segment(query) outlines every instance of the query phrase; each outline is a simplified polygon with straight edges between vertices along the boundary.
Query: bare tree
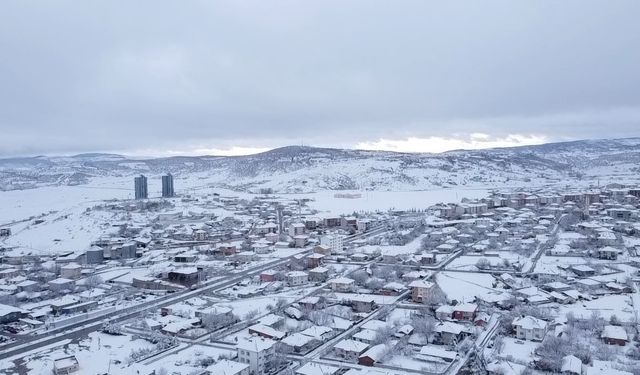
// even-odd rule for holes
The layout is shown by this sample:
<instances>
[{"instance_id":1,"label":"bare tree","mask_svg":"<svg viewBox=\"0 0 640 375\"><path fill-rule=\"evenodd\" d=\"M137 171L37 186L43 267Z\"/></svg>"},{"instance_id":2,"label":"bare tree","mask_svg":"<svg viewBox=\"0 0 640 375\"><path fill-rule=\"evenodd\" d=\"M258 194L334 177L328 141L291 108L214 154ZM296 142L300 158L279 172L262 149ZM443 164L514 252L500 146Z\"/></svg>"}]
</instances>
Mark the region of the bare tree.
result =
<instances>
[{"instance_id":1,"label":"bare tree","mask_svg":"<svg viewBox=\"0 0 640 375\"><path fill-rule=\"evenodd\" d=\"M100 275L94 274L89 276L85 279L85 286L89 289L91 290L100 285L104 282Z\"/></svg>"},{"instance_id":2,"label":"bare tree","mask_svg":"<svg viewBox=\"0 0 640 375\"><path fill-rule=\"evenodd\" d=\"M202 325L208 329L213 330L230 325L239 320L235 315L231 314L217 314L211 313L209 314L204 314L201 318Z\"/></svg>"},{"instance_id":3,"label":"bare tree","mask_svg":"<svg viewBox=\"0 0 640 375\"><path fill-rule=\"evenodd\" d=\"M488 259L484 258L482 258L478 260L475 265L478 269L483 270L489 269L491 266L491 264Z\"/></svg>"}]
</instances>

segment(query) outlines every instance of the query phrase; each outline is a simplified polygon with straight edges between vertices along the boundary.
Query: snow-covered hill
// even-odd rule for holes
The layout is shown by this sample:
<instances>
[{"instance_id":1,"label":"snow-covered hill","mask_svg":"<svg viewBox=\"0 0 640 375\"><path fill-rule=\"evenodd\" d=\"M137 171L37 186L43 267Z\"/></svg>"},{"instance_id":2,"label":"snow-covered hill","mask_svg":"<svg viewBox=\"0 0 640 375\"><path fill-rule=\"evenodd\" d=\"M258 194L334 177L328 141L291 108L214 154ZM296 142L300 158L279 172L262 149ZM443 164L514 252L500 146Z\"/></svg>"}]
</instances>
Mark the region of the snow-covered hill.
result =
<instances>
[{"instance_id":1,"label":"snow-covered hill","mask_svg":"<svg viewBox=\"0 0 640 375\"><path fill-rule=\"evenodd\" d=\"M72 185L85 184L95 177L123 177L142 173L153 175L170 172L177 176L196 175L222 187L246 190L270 188L278 192L301 192L319 190L414 190L456 186L503 186L579 180L597 180L601 178L636 179L640 172L640 138L579 141L509 148L469 151L454 151L438 154L417 154L289 146L250 156L228 157L205 156L201 157L176 157L139 160L111 154L85 154L68 157L46 157L0 159L0 189L7 190L30 188L49 185Z\"/></svg>"}]
</instances>

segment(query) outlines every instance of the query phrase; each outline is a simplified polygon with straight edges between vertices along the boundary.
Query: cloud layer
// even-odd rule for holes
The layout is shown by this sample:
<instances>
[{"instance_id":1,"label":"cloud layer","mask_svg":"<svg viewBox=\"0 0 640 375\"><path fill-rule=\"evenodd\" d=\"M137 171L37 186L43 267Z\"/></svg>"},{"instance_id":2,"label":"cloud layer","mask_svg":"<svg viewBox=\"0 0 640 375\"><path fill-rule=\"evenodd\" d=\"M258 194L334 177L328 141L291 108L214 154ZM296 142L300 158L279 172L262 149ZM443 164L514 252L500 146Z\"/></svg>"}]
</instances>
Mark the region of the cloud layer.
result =
<instances>
[{"instance_id":1,"label":"cloud layer","mask_svg":"<svg viewBox=\"0 0 640 375\"><path fill-rule=\"evenodd\" d=\"M24 2L11 0L0 3L0 155L100 151L161 154L257 151L265 148L299 143L341 147L384 147L407 151L416 147L434 151L433 140L466 147L568 139L640 136L640 22L640 1L622 0L614 3L586 0L516 2L512 1L409 1L392 3L383 1L185 1L177 3L158 1L115 2L95 1ZM473 140L472 134L486 134L491 141Z\"/></svg>"}]
</instances>

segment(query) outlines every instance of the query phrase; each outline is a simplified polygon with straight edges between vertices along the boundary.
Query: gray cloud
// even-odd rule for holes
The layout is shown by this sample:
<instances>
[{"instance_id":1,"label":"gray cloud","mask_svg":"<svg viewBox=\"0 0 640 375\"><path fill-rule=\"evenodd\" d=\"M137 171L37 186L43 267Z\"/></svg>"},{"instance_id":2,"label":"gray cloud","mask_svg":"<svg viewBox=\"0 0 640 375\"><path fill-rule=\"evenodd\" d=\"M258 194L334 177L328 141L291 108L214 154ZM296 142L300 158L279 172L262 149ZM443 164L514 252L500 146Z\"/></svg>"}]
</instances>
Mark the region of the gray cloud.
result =
<instances>
[{"instance_id":1,"label":"gray cloud","mask_svg":"<svg viewBox=\"0 0 640 375\"><path fill-rule=\"evenodd\" d=\"M350 147L360 142L413 137L451 137L457 134L484 133L498 138L511 134L540 134L551 140L640 135L640 44L639 1L561 1L409 1L399 2L369 1L218 1L191 1L175 2L153 1L122 2L104 1L70 1L44 2L4 1L0 5L0 155L94 151L179 150L233 147L268 147L299 142Z\"/></svg>"}]
</instances>

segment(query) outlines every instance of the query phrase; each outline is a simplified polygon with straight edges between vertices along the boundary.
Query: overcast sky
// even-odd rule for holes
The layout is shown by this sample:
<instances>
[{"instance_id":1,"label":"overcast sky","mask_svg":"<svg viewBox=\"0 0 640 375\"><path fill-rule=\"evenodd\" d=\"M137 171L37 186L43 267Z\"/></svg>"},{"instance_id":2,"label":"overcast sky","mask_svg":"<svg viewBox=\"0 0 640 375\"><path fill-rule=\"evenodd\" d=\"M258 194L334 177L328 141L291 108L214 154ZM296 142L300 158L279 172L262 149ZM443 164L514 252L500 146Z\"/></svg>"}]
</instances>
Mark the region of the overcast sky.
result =
<instances>
[{"instance_id":1,"label":"overcast sky","mask_svg":"<svg viewBox=\"0 0 640 375\"><path fill-rule=\"evenodd\" d=\"M537 0L525 1L342 1L239 1L48 1L3 0L0 4L0 155L66 154L97 151L149 155L246 153L290 144L432 152L455 148L472 148L540 143L559 140L640 136L640 1Z\"/></svg>"}]
</instances>

